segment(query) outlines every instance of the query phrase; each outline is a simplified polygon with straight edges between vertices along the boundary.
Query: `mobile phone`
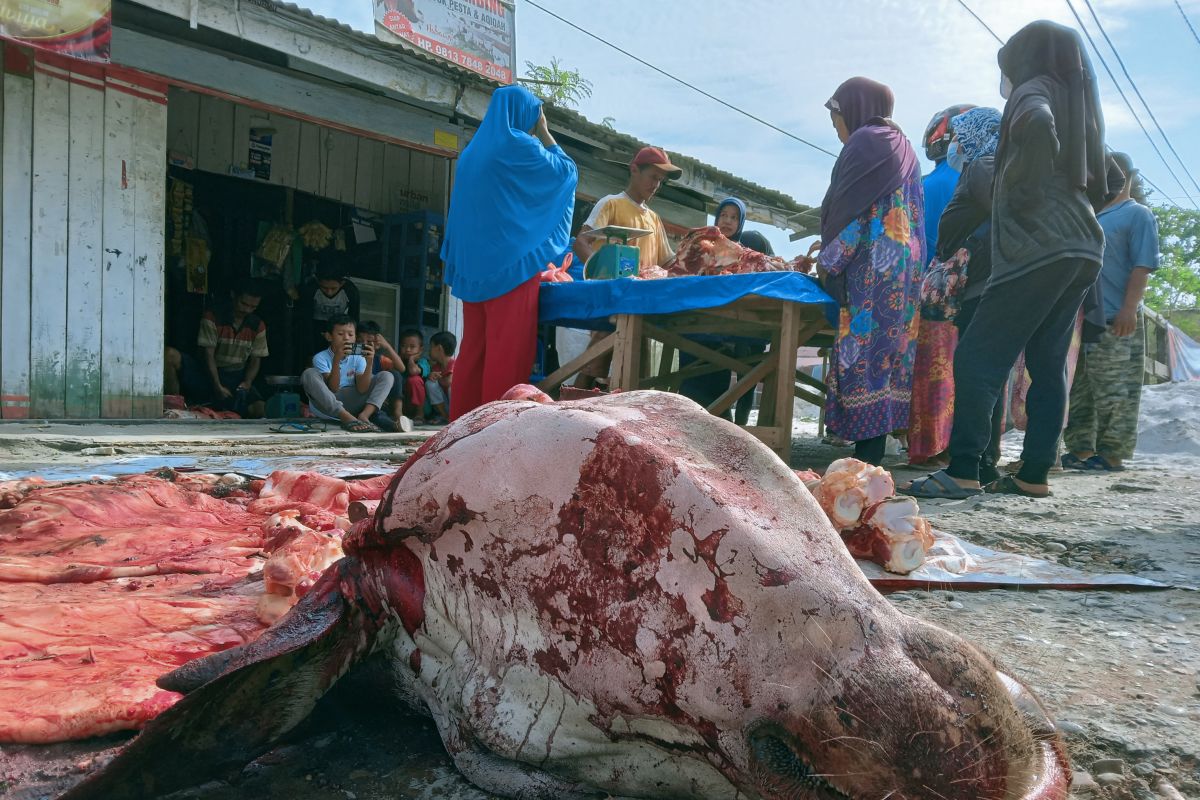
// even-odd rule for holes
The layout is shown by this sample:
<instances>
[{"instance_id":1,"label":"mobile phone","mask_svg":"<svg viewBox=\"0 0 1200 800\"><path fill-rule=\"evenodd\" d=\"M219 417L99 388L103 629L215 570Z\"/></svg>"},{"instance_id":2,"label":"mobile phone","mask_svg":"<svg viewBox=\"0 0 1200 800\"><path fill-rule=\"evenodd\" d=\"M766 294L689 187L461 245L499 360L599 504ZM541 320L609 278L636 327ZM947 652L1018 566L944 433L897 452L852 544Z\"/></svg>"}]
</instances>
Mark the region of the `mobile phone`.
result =
<instances>
[{"instance_id":1,"label":"mobile phone","mask_svg":"<svg viewBox=\"0 0 1200 800\"><path fill-rule=\"evenodd\" d=\"M362 343L356 343L351 347L350 355L362 355L364 351Z\"/></svg>"}]
</instances>

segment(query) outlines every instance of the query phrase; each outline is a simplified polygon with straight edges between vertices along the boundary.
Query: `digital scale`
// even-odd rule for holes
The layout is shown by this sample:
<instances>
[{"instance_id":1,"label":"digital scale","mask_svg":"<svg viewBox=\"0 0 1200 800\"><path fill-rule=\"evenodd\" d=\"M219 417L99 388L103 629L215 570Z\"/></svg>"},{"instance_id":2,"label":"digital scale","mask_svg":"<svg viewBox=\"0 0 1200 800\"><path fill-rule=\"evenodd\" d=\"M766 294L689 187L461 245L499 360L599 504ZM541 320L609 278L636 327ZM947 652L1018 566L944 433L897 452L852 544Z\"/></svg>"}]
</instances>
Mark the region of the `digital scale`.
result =
<instances>
[{"instance_id":1,"label":"digital scale","mask_svg":"<svg viewBox=\"0 0 1200 800\"><path fill-rule=\"evenodd\" d=\"M584 271L584 279L610 279L636 276L639 274L640 252L639 248L628 243L654 232L650 230L616 226L608 226L578 234L595 239L603 238L605 243L599 246L585 264Z\"/></svg>"}]
</instances>

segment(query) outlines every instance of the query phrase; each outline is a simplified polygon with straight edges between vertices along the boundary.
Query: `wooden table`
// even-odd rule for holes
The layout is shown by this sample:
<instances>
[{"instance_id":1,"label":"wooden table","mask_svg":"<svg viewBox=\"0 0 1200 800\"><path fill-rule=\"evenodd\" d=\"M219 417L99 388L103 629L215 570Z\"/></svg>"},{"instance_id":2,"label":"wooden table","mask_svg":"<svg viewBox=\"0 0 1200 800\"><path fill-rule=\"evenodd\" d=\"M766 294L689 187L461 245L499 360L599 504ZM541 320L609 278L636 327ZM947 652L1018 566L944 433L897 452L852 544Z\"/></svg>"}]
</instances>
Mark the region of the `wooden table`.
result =
<instances>
[{"instance_id":1,"label":"wooden table","mask_svg":"<svg viewBox=\"0 0 1200 800\"><path fill-rule=\"evenodd\" d=\"M545 378L538 387L549 393L593 359L613 353L610 388L679 391L683 380L718 371L733 371L739 376L735 384L706 408L713 414L723 414L736 404L739 398L764 383L757 424L745 428L787 461L791 456L793 399L797 397L823 407L825 387L821 382L796 369L796 351L821 332L832 333L821 305L748 295L724 306L661 314L617 314L610 318L616 329L593 343L584 353ZM770 341L769 350L738 358L685 337L700 334L739 337ZM649 363L647 344L652 341L660 342L663 348L656 365ZM682 368L673 369L676 352L688 353L698 360Z\"/></svg>"}]
</instances>

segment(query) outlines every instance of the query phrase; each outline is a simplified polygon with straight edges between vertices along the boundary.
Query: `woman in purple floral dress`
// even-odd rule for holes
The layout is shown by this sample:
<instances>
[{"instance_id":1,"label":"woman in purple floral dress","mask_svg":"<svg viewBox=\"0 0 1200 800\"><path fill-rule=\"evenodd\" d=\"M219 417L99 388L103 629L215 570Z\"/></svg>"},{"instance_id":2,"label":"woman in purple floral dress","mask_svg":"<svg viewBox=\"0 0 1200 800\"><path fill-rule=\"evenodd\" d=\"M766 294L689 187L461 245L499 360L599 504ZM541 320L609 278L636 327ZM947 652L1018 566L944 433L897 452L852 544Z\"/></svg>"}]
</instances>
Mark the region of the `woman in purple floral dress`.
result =
<instances>
[{"instance_id":1,"label":"woman in purple floral dress","mask_svg":"<svg viewBox=\"0 0 1200 800\"><path fill-rule=\"evenodd\" d=\"M865 78L852 78L841 85L826 105L844 147L834 167L830 187L822 204L821 235L823 246L817 265L824 286L841 306L839 327L831 359L826 408L826 426L835 434L854 443L856 458L878 465L884 456L887 434L907 428L919 321L918 300L925 255L923 195L919 165L915 152L899 127L890 119L895 99L889 87Z\"/></svg>"}]
</instances>

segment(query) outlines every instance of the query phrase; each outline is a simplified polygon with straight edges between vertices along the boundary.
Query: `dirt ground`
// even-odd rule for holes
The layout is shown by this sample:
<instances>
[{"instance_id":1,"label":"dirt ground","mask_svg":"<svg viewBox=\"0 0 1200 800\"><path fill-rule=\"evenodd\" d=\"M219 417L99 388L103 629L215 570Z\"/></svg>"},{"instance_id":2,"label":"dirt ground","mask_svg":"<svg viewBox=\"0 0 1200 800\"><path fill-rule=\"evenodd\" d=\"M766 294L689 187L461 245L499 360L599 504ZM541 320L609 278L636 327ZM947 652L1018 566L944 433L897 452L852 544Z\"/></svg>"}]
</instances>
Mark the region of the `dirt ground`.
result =
<instances>
[{"instance_id":1,"label":"dirt ground","mask_svg":"<svg viewBox=\"0 0 1200 800\"><path fill-rule=\"evenodd\" d=\"M1064 737L1077 775L1072 797L1111 800L1200 798L1200 591L1177 588L1152 592L906 591L888 596L902 611L938 624L988 649L1041 696ZM1164 444L1161 437L1123 473L1052 474L1054 497L1045 501L1006 496L924 504L924 510L938 528L987 547L1054 559L1088 573L1130 573L1181 587L1200 587L1200 442L1186 418L1171 430L1180 435ZM442 750L431 723L380 705L369 682L346 680L321 702L317 712L282 744L238 774L176 795L201 800L264 798L374 800L482 800L487 797L460 778ZM264 425L168 423L103 430L70 426L0 425L0 472L25 468L102 467L116 459L157 454L196 458L270 457L398 463L418 444L422 435L361 439L341 432L299 436L266 435ZM24 800L53 797L129 737L44 747L0 746L0 797ZM810 422L800 425L792 466L821 468L850 451L819 444ZM918 474L892 459L898 484ZM1018 435L1005 439L1006 455L1017 457ZM1191 408L1200 395L1189 395L1184 404Z\"/></svg>"}]
</instances>

